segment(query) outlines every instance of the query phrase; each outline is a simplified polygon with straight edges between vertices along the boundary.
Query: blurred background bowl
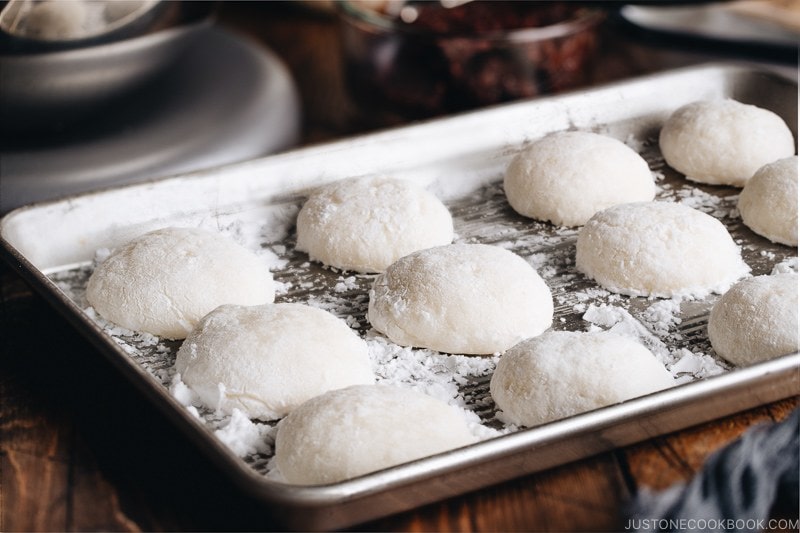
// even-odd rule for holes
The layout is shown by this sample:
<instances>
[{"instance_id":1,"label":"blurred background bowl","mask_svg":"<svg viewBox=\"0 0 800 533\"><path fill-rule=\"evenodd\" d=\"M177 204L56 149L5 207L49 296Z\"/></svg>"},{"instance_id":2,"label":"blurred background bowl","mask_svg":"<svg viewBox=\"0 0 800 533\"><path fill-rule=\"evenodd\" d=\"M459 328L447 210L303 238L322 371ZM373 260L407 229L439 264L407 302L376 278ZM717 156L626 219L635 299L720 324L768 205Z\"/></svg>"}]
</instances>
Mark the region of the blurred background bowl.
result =
<instances>
[{"instance_id":1,"label":"blurred background bowl","mask_svg":"<svg viewBox=\"0 0 800 533\"><path fill-rule=\"evenodd\" d=\"M8 0L0 10L0 34L4 40L3 48L13 52L58 51L91 46L142 34L155 24L171 4L164 0Z\"/></svg>"},{"instance_id":2,"label":"blurred background bowl","mask_svg":"<svg viewBox=\"0 0 800 533\"><path fill-rule=\"evenodd\" d=\"M19 40L6 37L0 42L0 122L3 126L0 134L4 144L21 142L27 138L43 137L67 130L93 114L113 112L113 105L124 105L124 97L149 82L174 63L188 45L199 29L209 24L213 3L166 2L167 8L147 27L141 27L138 35L121 34L116 41L96 43L89 40L81 47L57 51L23 46Z\"/></svg>"},{"instance_id":3,"label":"blurred background bowl","mask_svg":"<svg viewBox=\"0 0 800 533\"><path fill-rule=\"evenodd\" d=\"M406 0L348 0L336 3L340 16L347 85L356 105L378 114L394 113L405 119L424 118L524 98L528 98L578 87L586 83L588 71L598 46L599 28L606 14L586 3L568 2L484 1L459 2L455 1L410 2Z\"/></svg>"}]
</instances>

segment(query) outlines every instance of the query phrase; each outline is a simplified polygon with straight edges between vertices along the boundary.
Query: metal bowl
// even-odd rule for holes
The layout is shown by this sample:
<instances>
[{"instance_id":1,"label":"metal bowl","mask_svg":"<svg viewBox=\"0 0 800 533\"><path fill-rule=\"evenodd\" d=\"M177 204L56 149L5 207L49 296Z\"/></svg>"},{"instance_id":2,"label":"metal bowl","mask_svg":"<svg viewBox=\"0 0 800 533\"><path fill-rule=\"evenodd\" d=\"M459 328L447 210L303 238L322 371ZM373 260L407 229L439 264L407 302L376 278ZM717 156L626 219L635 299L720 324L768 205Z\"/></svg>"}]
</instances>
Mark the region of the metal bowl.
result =
<instances>
[{"instance_id":1,"label":"metal bowl","mask_svg":"<svg viewBox=\"0 0 800 533\"><path fill-rule=\"evenodd\" d=\"M0 11L0 34L5 39L3 47L15 51L57 51L92 46L143 34L156 24L170 8L170 4L164 0L72 0L68 2L56 0L9 0Z\"/></svg>"},{"instance_id":2,"label":"metal bowl","mask_svg":"<svg viewBox=\"0 0 800 533\"><path fill-rule=\"evenodd\" d=\"M124 105L125 96L145 84L171 65L191 42L198 30L210 23L211 4L192 7L191 16L184 16L178 24L141 35L110 42L61 51L19 51L7 42L3 43L0 59L0 119L4 143L22 136L49 135L72 127L93 113L109 109L112 104Z\"/></svg>"}]
</instances>

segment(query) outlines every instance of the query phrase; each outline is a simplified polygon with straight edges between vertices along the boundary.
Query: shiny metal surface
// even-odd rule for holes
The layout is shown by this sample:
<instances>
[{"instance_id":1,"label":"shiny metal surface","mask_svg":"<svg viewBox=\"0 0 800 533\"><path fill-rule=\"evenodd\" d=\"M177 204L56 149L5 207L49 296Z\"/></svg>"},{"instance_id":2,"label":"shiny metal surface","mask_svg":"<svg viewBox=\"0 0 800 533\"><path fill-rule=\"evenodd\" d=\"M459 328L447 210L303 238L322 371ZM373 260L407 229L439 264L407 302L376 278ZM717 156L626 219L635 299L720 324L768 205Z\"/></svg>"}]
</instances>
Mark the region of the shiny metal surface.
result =
<instances>
[{"instance_id":1,"label":"shiny metal surface","mask_svg":"<svg viewBox=\"0 0 800 533\"><path fill-rule=\"evenodd\" d=\"M83 312L79 296L65 289L65 272L79 290L96 249L114 246L138 234L158 226L210 224L217 227L256 228L262 246L277 208L299 206L308 187L350 176L382 171L422 183L443 194L463 233L489 242L502 232L506 239L522 238L529 225L492 222L483 208L493 216L505 213L500 194L489 195L496 205L487 205L482 196L469 200L470 192L496 184L509 160L525 143L551 131L576 128L598 131L621 138L653 139L666 116L679 105L702 98L729 96L770 109L781 115L797 134L797 83L769 72L744 67L713 65L656 75L574 94L515 104L291 152L195 174L95 193L17 210L1 219L2 255L119 368L245 490L262 500L289 527L308 530L338 528L389 514L660 435L792 395L800 389L800 353L719 375L535 428L517 431L457 450L329 486L303 487L286 485L263 476L263 463L237 459L213 434L210 428L185 410L152 373L170 360L155 360L143 349L130 354ZM795 256L797 251L754 238L731 217L725 218L730 230L745 241L746 258L756 273L766 273L771 264L765 259ZM702 342L702 317L690 327L700 335L685 342ZM556 313L570 326L576 318L564 307ZM657 147L647 151L651 166L657 163ZM290 262L281 275L294 276ZM722 188L715 193L730 197L732 191ZM568 241L553 240L555 246L571 246ZM548 231L545 225L537 225L535 231ZM675 175L664 179L682 181Z\"/></svg>"},{"instance_id":2,"label":"shiny metal surface","mask_svg":"<svg viewBox=\"0 0 800 533\"><path fill-rule=\"evenodd\" d=\"M191 43L198 30L208 25L210 8L194 14L185 23L157 31L109 42L87 42L85 46L64 50L39 49L21 46L18 39L5 38L0 40L0 121L3 125L2 140L6 143L22 134L37 138L60 131L78 122L92 112L99 110L148 82L171 65Z\"/></svg>"},{"instance_id":3,"label":"shiny metal surface","mask_svg":"<svg viewBox=\"0 0 800 533\"><path fill-rule=\"evenodd\" d=\"M289 148L298 141L300 133L300 98L290 73L281 60L269 50L220 28L204 28L195 31L192 43L170 69L120 104L105 110L102 116L84 118L80 127L61 142L52 144L47 141L0 147L0 214L35 201L48 200L82 192L242 161Z\"/></svg>"},{"instance_id":4,"label":"shiny metal surface","mask_svg":"<svg viewBox=\"0 0 800 533\"><path fill-rule=\"evenodd\" d=\"M119 4L119 9L104 12L102 17L87 26L79 25L73 29L75 34L63 35L63 31L52 31L53 22L51 18L49 32L47 27L40 27L28 28L26 24L32 9L40 3L33 0L9 0L0 11L0 30L14 37L36 41L42 41L66 47L91 39L104 39L113 37L123 30L129 28L142 28L146 27L144 23L152 22L159 5L160 0L137 0L125 5ZM53 17L52 10L48 16ZM62 17L69 16L62 13ZM52 6L48 5L46 9Z\"/></svg>"}]
</instances>

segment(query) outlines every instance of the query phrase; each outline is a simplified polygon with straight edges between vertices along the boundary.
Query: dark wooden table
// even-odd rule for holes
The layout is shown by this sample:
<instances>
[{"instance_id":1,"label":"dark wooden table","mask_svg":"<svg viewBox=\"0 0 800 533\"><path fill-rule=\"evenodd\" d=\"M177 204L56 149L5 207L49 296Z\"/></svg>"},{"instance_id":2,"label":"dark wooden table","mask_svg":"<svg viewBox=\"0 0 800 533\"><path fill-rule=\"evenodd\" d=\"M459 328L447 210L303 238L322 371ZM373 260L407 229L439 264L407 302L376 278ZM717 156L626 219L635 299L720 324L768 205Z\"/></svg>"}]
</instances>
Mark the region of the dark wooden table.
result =
<instances>
[{"instance_id":1,"label":"dark wooden table","mask_svg":"<svg viewBox=\"0 0 800 533\"><path fill-rule=\"evenodd\" d=\"M243 494L149 404L106 361L7 266L0 267L0 531L210 531L273 530L278 526L259 504ZM784 419L800 402L796 397L530 476L360 526L359 530L414 531L574 531L622 530L622 509L641 488L660 489L691 478L711 453L732 441L756 423ZM369 130L343 88L335 18L321 9L275 3L223 3L217 23L254 38L282 56L296 78L305 110L303 144L315 143ZM595 84L708 59L639 45L610 32L595 68ZM776 516L796 516L796 507L775 509Z\"/></svg>"}]
</instances>

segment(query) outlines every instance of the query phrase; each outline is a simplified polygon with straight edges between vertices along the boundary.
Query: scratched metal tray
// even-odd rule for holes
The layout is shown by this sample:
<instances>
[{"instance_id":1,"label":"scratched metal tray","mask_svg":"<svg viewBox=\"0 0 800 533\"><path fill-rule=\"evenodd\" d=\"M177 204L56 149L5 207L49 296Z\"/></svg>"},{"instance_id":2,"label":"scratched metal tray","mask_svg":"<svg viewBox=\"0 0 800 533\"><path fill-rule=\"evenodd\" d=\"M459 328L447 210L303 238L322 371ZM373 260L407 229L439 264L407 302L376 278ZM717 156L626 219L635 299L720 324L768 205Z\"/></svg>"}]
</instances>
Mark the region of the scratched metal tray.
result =
<instances>
[{"instance_id":1,"label":"scratched metal tray","mask_svg":"<svg viewBox=\"0 0 800 533\"><path fill-rule=\"evenodd\" d=\"M583 92L514 104L295 151L198 173L102 191L18 209L2 219L2 256L133 382L245 490L261 500L292 529L335 529L400 511L680 429L796 394L800 390L799 353L737 370L715 357L706 336L707 313L716 298L679 302L623 297L605 292L574 270L575 232L521 218L509 208L501 188L503 170L512 156L530 141L552 131L581 128L614 136L634 147L645 157L657 178L660 200L683 202L719 217L742 247L743 255L755 274L797 268L796 249L770 243L742 225L735 210L738 189L692 184L663 164L656 141L661 122L678 106L698 99L727 96L776 111L797 134L797 82L772 72L734 65L709 65L641 78ZM179 343L147 339L114 330L87 312L83 293L96 253L151 229L175 224L214 228L275 259L273 273L282 286L276 301L299 301L323 307L346 319L363 337L377 341L365 317L371 276L345 273L310 263L304 254L294 251L294 218L309 187L341 178L382 172L422 183L440 195L453 213L459 241L492 243L512 250L532 262L553 291L556 308L554 328L567 330L612 329L641 339L682 383L672 389L530 429L504 425L487 391L496 357L472 358L467 372L448 376L449 369L463 367L466 357L407 350L391 356L412 358L420 367L401 378L384 373L377 361L379 379L442 387L486 429L486 439L474 445L332 485L309 487L289 485L272 476L269 448L239 457L214 433L228 421L201 409L197 418L170 393L171 366ZM271 425L259 426L269 438Z\"/></svg>"}]
</instances>

